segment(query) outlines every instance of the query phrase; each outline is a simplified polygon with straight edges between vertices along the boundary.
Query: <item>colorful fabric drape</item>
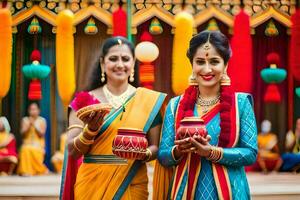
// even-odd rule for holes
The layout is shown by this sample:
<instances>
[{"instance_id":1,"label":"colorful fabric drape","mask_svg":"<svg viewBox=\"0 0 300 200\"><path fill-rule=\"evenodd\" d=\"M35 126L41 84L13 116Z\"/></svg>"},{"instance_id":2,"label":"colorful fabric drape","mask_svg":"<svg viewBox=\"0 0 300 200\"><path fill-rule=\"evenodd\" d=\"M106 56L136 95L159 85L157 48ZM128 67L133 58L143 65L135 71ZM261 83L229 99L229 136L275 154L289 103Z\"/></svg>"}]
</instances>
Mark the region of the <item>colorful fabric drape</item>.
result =
<instances>
[{"instance_id":1,"label":"colorful fabric drape","mask_svg":"<svg viewBox=\"0 0 300 200\"><path fill-rule=\"evenodd\" d=\"M175 124L176 114L180 99L180 97L173 98L168 105L164 120L162 132L162 138L158 155L158 158L161 164L167 167L171 167L175 166L175 171L172 182L169 190L168 199L250 199L250 194L243 166L251 164L256 160L257 148L256 136L257 132L256 128L255 119L252 107L247 95L238 93L235 97L232 120L236 123L234 128L235 132L231 135L229 148L223 148L223 158L217 163L213 163L205 158L201 158L194 154L185 155L182 160L175 160L172 154L172 150L174 146L175 134ZM219 105L217 105L203 117L205 121L208 132L212 139L210 145L218 145L218 137L220 133L220 122ZM195 106L194 114L198 117L197 107ZM239 189L231 185L240 185ZM245 119L248 123L238 123L244 121ZM154 191L154 193L160 193L160 191Z\"/></svg>"},{"instance_id":2,"label":"colorful fabric drape","mask_svg":"<svg viewBox=\"0 0 300 200\"><path fill-rule=\"evenodd\" d=\"M18 161L16 147L16 141L13 135L7 132L0 132L0 172L10 173L14 172L12 171L16 165Z\"/></svg>"},{"instance_id":3,"label":"colorful fabric drape","mask_svg":"<svg viewBox=\"0 0 300 200\"><path fill-rule=\"evenodd\" d=\"M114 110L106 117L101 129L96 137L95 142L92 146L88 154L84 156L84 160L79 169L74 187L74 193L75 199L120 199L121 197L124 199L148 199L147 184L148 181L145 164L137 161L118 158L112 154L112 142L116 134L119 127L123 127L140 129L146 132L149 130L163 103L165 98L164 94L141 88L139 88L133 96L129 98L125 104L125 111L121 108ZM66 172L68 176L63 176L62 182L64 190L61 193L61 199L68 199L73 198L71 192L65 189L73 189L67 184L74 182L67 179L76 176L68 173L68 170L75 170L67 167ZM120 119L122 115L122 121Z\"/></svg>"}]
</instances>

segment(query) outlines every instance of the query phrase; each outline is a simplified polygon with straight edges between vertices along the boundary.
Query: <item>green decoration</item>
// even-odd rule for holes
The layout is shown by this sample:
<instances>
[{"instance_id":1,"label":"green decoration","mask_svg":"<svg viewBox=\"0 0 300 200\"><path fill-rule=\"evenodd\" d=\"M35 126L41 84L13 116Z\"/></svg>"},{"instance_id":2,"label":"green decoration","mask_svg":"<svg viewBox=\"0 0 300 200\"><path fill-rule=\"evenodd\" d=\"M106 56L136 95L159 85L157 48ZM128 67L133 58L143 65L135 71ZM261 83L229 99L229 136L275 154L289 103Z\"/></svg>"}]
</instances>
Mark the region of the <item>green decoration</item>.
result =
<instances>
[{"instance_id":1,"label":"green decoration","mask_svg":"<svg viewBox=\"0 0 300 200\"><path fill-rule=\"evenodd\" d=\"M149 32L154 35L158 35L162 33L163 31L163 29L158 19L156 18L154 18L151 22L149 29Z\"/></svg>"},{"instance_id":2,"label":"green decoration","mask_svg":"<svg viewBox=\"0 0 300 200\"><path fill-rule=\"evenodd\" d=\"M28 78L33 79L37 78L38 79L43 79L47 77L49 75L50 71L50 67L46 65L42 65L37 61L33 61L32 64L26 65L23 66L22 69L23 74Z\"/></svg>"},{"instance_id":3,"label":"green decoration","mask_svg":"<svg viewBox=\"0 0 300 200\"><path fill-rule=\"evenodd\" d=\"M210 19L208 25L206 29L210 31L219 31L219 28L215 19L211 19L211 21Z\"/></svg>"},{"instance_id":4,"label":"green decoration","mask_svg":"<svg viewBox=\"0 0 300 200\"><path fill-rule=\"evenodd\" d=\"M261 76L263 80L267 83L279 83L283 81L286 78L287 74L287 73L285 69L273 68L266 68L261 71Z\"/></svg>"},{"instance_id":5,"label":"green decoration","mask_svg":"<svg viewBox=\"0 0 300 200\"><path fill-rule=\"evenodd\" d=\"M39 24L39 23L38 19L34 17L27 29L28 33L33 34L41 33L42 29L42 28Z\"/></svg>"},{"instance_id":6,"label":"green decoration","mask_svg":"<svg viewBox=\"0 0 300 200\"><path fill-rule=\"evenodd\" d=\"M95 22L93 18L90 18L87 24L84 29L84 32L87 34L92 35L97 34L98 30L97 25L96 27Z\"/></svg>"},{"instance_id":7,"label":"green decoration","mask_svg":"<svg viewBox=\"0 0 300 200\"><path fill-rule=\"evenodd\" d=\"M274 20L270 20L268 24L267 25L266 29L265 30L265 35L271 37L277 36L279 33L279 32L276 26L273 21Z\"/></svg>"}]
</instances>

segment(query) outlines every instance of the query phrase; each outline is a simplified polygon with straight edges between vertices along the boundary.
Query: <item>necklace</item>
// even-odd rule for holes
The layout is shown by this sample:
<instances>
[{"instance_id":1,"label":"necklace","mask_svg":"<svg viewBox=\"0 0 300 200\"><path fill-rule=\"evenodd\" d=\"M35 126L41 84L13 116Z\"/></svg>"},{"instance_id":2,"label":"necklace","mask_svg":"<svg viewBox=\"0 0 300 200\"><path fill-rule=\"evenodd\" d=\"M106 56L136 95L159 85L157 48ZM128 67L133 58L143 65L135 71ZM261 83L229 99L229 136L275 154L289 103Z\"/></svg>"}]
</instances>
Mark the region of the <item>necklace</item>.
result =
<instances>
[{"instance_id":1,"label":"necklace","mask_svg":"<svg viewBox=\"0 0 300 200\"><path fill-rule=\"evenodd\" d=\"M104 85L103 88L104 95L105 97L111 105L112 107L116 109L123 105L129 97L135 90L134 86L128 85L127 89L123 93L119 95L115 95L110 92L107 87L107 85Z\"/></svg>"},{"instance_id":2,"label":"necklace","mask_svg":"<svg viewBox=\"0 0 300 200\"><path fill-rule=\"evenodd\" d=\"M201 106L202 110L204 114L208 112L209 108L210 107L214 105L219 102L220 96L220 94L218 94L215 98L208 100L205 99L199 95L198 96L196 104L200 106Z\"/></svg>"}]
</instances>

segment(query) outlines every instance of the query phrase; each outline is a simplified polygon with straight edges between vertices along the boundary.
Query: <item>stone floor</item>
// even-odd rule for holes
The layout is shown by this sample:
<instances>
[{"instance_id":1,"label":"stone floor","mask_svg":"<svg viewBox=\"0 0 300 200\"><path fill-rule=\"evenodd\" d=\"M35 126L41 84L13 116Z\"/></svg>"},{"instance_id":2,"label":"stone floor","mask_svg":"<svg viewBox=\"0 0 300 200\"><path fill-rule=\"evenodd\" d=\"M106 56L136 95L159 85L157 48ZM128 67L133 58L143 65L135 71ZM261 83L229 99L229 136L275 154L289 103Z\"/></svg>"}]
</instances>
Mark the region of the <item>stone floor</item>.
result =
<instances>
[{"instance_id":1,"label":"stone floor","mask_svg":"<svg viewBox=\"0 0 300 200\"><path fill-rule=\"evenodd\" d=\"M44 176L27 177L13 176L4 176L0 177L0 200L4 199L8 200L12 199L19 200L30 200L28 199L37 200L49 200L58 199L59 194L60 182L60 176L55 174ZM283 200L293 200L300 199L300 174L284 173L272 173L268 174L254 173L247 173L251 194L253 200ZM149 183L149 189L150 195L149 199L151 199L152 193L152 189L150 185L152 183L152 179L150 177ZM153 173L153 168L149 166L149 178Z\"/></svg>"}]
</instances>

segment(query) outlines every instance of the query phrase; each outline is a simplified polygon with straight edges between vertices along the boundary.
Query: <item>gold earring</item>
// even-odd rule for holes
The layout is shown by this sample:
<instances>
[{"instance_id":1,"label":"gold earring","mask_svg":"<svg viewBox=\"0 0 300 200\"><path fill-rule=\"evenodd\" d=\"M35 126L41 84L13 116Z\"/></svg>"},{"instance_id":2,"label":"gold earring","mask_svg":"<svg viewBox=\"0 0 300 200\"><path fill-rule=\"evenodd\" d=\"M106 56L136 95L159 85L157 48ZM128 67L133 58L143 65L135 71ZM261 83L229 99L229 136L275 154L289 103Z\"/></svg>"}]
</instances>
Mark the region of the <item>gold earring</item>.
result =
<instances>
[{"instance_id":1,"label":"gold earring","mask_svg":"<svg viewBox=\"0 0 300 200\"><path fill-rule=\"evenodd\" d=\"M231 81L229 76L228 76L226 72L224 73L223 74L221 78L220 85L224 86L228 86L231 85Z\"/></svg>"},{"instance_id":2,"label":"gold earring","mask_svg":"<svg viewBox=\"0 0 300 200\"><path fill-rule=\"evenodd\" d=\"M130 75L129 81L132 82L134 82L134 69L133 69L131 74Z\"/></svg>"},{"instance_id":3,"label":"gold earring","mask_svg":"<svg viewBox=\"0 0 300 200\"><path fill-rule=\"evenodd\" d=\"M196 78L193 72L191 76L190 74L189 81L189 85L198 85L197 80L196 82Z\"/></svg>"},{"instance_id":4,"label":"gold earring","mask_svg":"<svg viewBox=\"0 0 300 200\"><path fill-rule=\"evenodd\" d=\"M105 75L103 71L101 74L101 81L102 83L105 82Z\"/></svg>"}]
</instances>

